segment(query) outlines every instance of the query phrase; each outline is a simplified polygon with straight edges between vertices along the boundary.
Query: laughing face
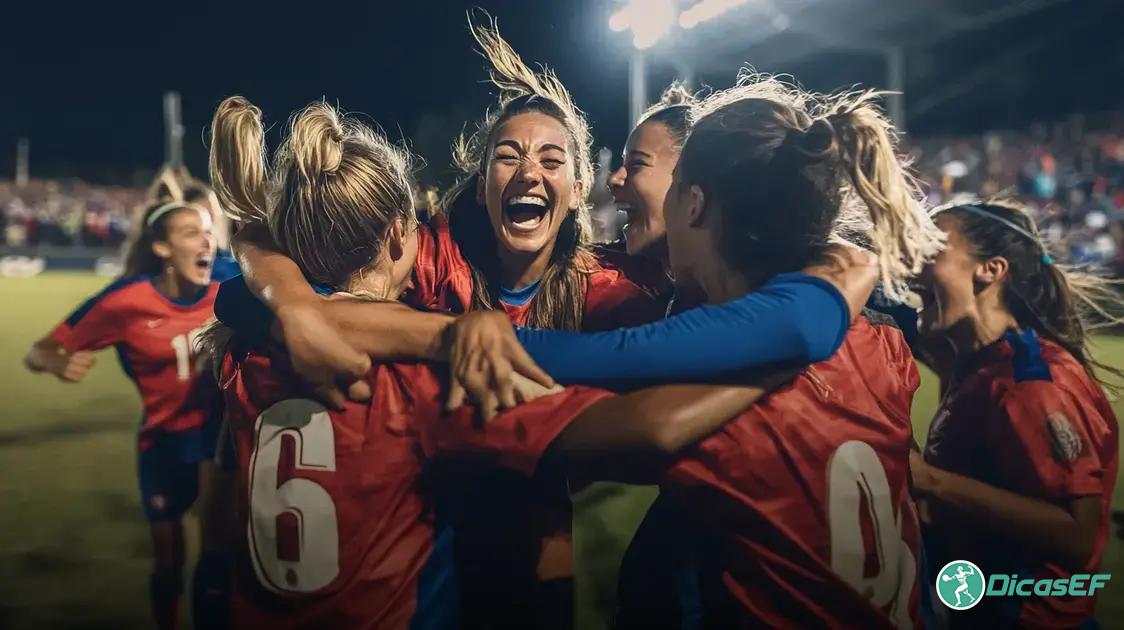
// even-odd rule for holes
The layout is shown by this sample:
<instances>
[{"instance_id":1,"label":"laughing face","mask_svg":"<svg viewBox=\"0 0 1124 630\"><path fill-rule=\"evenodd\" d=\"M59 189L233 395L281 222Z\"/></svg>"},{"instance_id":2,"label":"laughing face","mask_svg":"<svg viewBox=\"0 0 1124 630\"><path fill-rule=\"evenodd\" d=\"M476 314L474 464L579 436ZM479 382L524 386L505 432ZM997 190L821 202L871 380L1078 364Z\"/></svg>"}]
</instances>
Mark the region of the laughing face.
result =
<instances>
[{"instance_id":1,"label":"laughing face","mask_svg":"<svg viewBox=\"0 0 1124 630\"><path fill-rule=\"evenodd\" d=\"M667 230L663 210L665 199L672 182L672 175L679 158L679 152L673 134L666 124L655 121L647 121L636 128L629 137L625 147L624 162L607 180L618 210L627 214L627 224L623 231L628 254L635 255L653 250L656 245L663 243Z\"/></svg>"},{"instance_id":2,"label":"laughing face","mask_svg":"<svg viewBox=\"0 0 1124 630\"><path fill-rule=\"evenodd\" d=\"M200 286L206 285L210 282L216 246L212 231L211 217L207 214L191 207L172 211L167 218L166 229L166 238L156 241L153 245L153 250L175 274L180 281Z\"/></svg>"},{"instance_id":3,"label":"laughing face","mask_svg":"<svg viewBox=\"0 0 1124 630\"><path fill-rule=\"evenodd\" d=\"M921 302L918 325L919 331L923 336L935 335L949 331L963 320L973 316L976 308L976 275L981 265L973 254L972 246L960 231L960 220L951 214L940 214L934 221L948 235L945 249L928 265L911 285L913 292L917 294Z\"/></svg>"},{"instance_id":4,"label":"laughing face","mask_svg":"<svg viewBox=\"0 0 1124 630\"><path fill-rule=\"evenodd\" d=\"M581 185L578 180L567 134L561 122L551 116L536 112L527 112L513 116L495 128L481 183L477 190L477 201L486 207L497 240L501 248L514 255L550 255L561 225L568 213L575 210L581 198Z\"/></svg>"}]
</instances>

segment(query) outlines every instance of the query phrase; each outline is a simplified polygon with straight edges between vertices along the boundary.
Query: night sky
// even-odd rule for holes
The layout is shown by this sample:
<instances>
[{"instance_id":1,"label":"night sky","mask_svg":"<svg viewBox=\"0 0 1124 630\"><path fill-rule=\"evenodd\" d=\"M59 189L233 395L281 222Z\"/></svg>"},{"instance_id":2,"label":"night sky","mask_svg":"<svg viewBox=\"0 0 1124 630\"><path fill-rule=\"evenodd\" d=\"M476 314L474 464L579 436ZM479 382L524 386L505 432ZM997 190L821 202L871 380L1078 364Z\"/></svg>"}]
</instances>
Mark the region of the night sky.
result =
<instances>
[{"instance_id":1,"label":"night sky","mask_svg":"<svg viewBox=\"0 0 1124 630\"><path fill-rule=\"evenodd\" d=\"M0 177L11 177L17 137L32 139L32 176L77 176L101 182L125 183L158 166L163 156L161 94L169 88L182 93L186 160L193 173L205 175L204 131L216 103L229 94L242 93L264 110L273 143L289 113L322 96L348 110L368 115L396 139L406 137L429 163L423 178L432 181L448 176L448 144L463 123L475 120L492 99L482 59L473 53L464 15L469 3L440 1L368 2L356 8L321 0L294 4L279 1L258 7L194 3L177 12L155 3L140 7L93 5L78 7L40 3L20 6L6 23L1 40L4 63L0 89ZM910 123L912 132L963 131L1016 124L1075 111L1124 107L1124 2L1065 3L991 31L965 35L910 56L907 95L947 83L979 62L1032 39L1055 36L1012 64L994 70L1001 79L987 81ZM631 48L628 34L610 32L605 23L616 5L612 0L477 1L499 19L501 31L526 60L552 65L592 119L598 144L619 148L627 131L627 61ZM883 75L880 59L822 52L767 71L790 71L811 87L827 89L859 82L876 84ZM719 88L729 83L737 68L736 60L727 66L702 68L700 79ZM657 61L652 71L652 96L674 71ZM673 54L698 54L697 41ZM1055 25L1073 21L1066 31ZM830 0L836 6L853 0ZM1091 5L1101 11L1088 17Z\"/></svg>"}]
</instances>

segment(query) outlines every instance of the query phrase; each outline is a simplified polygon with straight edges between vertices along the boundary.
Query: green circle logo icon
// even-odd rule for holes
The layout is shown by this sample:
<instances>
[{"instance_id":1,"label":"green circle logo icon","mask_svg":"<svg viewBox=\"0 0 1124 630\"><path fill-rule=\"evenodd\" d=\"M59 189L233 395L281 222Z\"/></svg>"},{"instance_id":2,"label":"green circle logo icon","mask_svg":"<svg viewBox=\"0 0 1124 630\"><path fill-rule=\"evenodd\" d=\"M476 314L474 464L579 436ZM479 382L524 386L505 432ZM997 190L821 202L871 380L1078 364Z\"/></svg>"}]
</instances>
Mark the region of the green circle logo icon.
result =
<instances>
[{"instance_id":1,"label":"green circle logo icon","mask_svg":"<svg viewBox=\"0 0 1124 630\"><path fill-rule=\"evenodd\" d=\"M947 563L938 574L936 582L936 592L942 603L954 610L966 610L975 606L982 598L986 589L986 580L985 576L978 566L969 561L957 560Z\"/></svg>"}]
</instances>

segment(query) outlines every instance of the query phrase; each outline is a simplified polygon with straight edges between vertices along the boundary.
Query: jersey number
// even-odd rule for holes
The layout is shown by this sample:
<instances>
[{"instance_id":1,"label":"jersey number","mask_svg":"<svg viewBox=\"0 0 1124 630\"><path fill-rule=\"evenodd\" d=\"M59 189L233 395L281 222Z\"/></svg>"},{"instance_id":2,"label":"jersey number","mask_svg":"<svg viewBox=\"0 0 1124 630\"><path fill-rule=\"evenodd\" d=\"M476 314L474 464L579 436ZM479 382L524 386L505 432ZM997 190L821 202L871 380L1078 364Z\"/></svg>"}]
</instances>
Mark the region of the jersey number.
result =
<instances>
[{"instance_id":1,"label":"jersey number","mask_svg":"<svg viewBox=\"0 0 1124 630\"><path fill-rule=\"evenodd\" d=\"M293 443L293 469L298 470L335 472L334 430L328 413L323 406L309 400L294 399L280 402L265 410L258 418L255 425L256 445L250 461L248 534L253 565L260 582L271 591L284 594L309 593L327 586L339 573L339 553L336 509L331 497L323 487L309 479L291 478L279 484L279 469L282 464L282 444L288 437ZM279 531L288 524L290 544L284 549Z\"/></svg>"},{"instance_id":2,"label":"jersey number","mask_svg":"<svg viewBox=\"0 0 1124 630\"><path fill-rule=\"evenodd\" d=\"M184 334L177 335L172 339L171 344L176 354L177 364L177 372L178 380L183 381L189 380L192 372L191 367L191 359L194 352L198 336L202 333L205 327L201 327Z\"/></svg>"},{"instance_id":3,"label":"jersey number","mask_svg":"<svg viewBox=\"0 0 1124 630\"><path fill-rule=\"evenodd\" d=\"M848 441L841 445L831 457L828 474L828 514L830 530L831 565L834 572L857 591L865 595L876 606L884 609L889 605L890 617L899 628L912 626L909 611L909 602L916 577L916 561L911 550L901 537L901 512L895 517L893 496L890 490L885 470L872 447L862 441ZM863 516L860 510L865 510L868 522L873 528L874 551L877 558L877 574L868 575L866 569L867 552L862 529Z\"/></svg>"}]
</instances>

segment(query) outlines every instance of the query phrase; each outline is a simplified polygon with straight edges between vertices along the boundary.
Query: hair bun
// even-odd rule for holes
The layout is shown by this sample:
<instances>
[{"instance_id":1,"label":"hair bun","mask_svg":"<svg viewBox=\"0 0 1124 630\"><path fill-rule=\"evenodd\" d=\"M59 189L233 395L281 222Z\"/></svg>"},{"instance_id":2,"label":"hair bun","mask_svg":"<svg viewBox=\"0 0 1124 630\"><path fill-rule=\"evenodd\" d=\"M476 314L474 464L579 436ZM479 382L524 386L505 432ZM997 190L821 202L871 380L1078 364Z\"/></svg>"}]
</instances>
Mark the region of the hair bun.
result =
<instances>
[{"instance_id":1,"label":"hair bun","mask_svg":"<svg viewBox=\"0 0 1124 630\"><path fill-rule=\"evenodd\" d=\"M815 162L829 157L838 151L838 141L835 126L825 117L814 118L810 126L802 130L794 128L790 129L786 138L785 143L804 156Z\"/></svg>"},{"instance_id":2,"label":"hair bun","mask_svg":"<svg viewBox=\"0 0 1124 630\"><path fill-rule=\"evenodd\" d=\"M325 103L317 103L309 106L297 115L292 125L290 144L294 158L304 176L311 181L322 174L331 174L337 172L343 160L343 129L336 109Z\"/></svg>"},{"instance_id":3,"label":"hair bun","mask_svg":"<svg viewBox=\"0 0 1124 630\"><path fill-rule=\"evenodd\" d=\"M695 103L696 99L683 83L676 81L670 84L663 92L657 105L664 107L689 106Z\"/></svg>"}]
</instances>

